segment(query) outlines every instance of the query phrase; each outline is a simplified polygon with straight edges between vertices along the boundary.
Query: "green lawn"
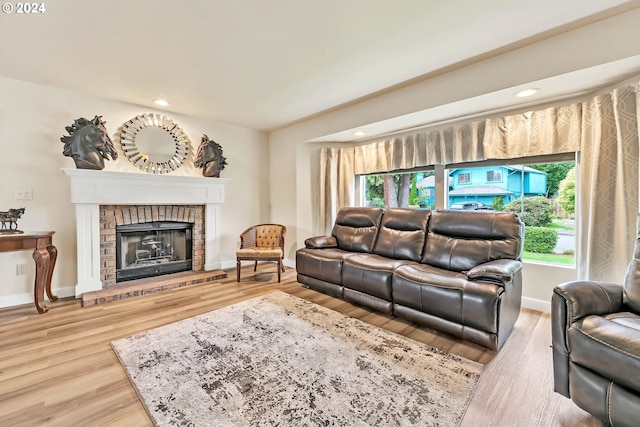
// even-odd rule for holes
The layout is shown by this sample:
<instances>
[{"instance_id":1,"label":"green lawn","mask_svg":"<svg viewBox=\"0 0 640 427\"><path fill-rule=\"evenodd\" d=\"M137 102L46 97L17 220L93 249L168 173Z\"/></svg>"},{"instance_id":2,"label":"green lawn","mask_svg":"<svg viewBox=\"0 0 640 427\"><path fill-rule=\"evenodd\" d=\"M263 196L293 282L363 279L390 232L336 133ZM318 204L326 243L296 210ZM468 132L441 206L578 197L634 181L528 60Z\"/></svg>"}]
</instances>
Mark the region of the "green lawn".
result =
<instances>
[{"instance_id":1,"label":"green lawn","mask_svg":"<svg viewBox=\"0 0 640 427\"><path fill-rule=\"evenodd\" d=\"M575 255L553 254L546 254L536 253L525 251L524 250L523 257L524 260L533 261L537 261L551 263L567 265L575 265Z\"/></svg>"},{"instance_id":2,"label":"green lawn","mask_svg":"<svg viewBox=\"0 0 640 427\"><path fill-rule=\"evenodd\" d=\"M575 223L573 220L553 219L552 224L545 226L548 228L559 230L574 231L575 231Z\"/></svg>"}]
</instances>

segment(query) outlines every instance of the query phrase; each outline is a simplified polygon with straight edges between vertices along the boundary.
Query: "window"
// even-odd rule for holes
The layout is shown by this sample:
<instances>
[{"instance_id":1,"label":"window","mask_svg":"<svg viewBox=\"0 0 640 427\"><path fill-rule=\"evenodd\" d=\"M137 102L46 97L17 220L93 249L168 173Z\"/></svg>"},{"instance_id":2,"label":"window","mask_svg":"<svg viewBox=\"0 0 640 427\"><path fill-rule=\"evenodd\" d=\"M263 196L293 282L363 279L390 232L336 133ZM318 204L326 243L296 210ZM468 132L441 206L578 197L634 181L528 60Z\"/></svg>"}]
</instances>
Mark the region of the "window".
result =
<instances>
[{"instance_id":1,"label":"window","mask_svg":"<svg viewBox=\"0 0 640 427\"><path fill-rule=\"evenodd\" d=\"M435 188L426 188L424 191L424 195L429 199L435 199Z\"/></svg>"},{"instance_id":2,"label":"window","mask_svg":"<svg viewBox=\"0 0 640 427\"><path fill-rule=\"evenodd\" d=\"M487 183L488 182L501 182L502 180L502 174L501 170L493 170L491 171L487 171L486 176Z\"/></svg>"},{"instance_id":3,"label":"window","mask_svg":"<svg viewBox=\"0 0 640 427\"><path fill-rule=\"evenodd\" d=\"M393 207L414 208L433 209L435 206L435 179L434 172L428 170L415 173L379 174L363 176L360 180L364 182L364 206L379 207Z\"/></svg>"},{"instance_id":4,"label":"window","mask_svg":"<svg viewBox=\"0 0 640 427\"><path fill-rule=\"evenodd\" d=\"M447 201L449 209L472 210L495 210L516 212L525 224L524 260L566 265L575 265L575 195L576 191L575 174L576 161L565 155L544 157L541 163L486 165L492 162L479 162L475 164L457 165L455 169L450 169L446 172L450 174L456 173L460 177L486 173L486 181L463 185L460 179L449 189Z\"/></svg>"},{"instance_id":5,"label":"window","mask_svg":"<svg viewBox=\"0 0 640 427\"><path fill-rule=\"evenodd\" d=\"M431 170L401 174L383 174L362 176L359 181L363 183L363 206L420 208L425 209L444 208L475 211L494 210L517 212L525 224L525 251L523 256L524 260L571 266L575 265L575 195L577 191L575 173L577 165L574 153L532 159L528 162L520 158L521 164L512 164L507 161L488 161L459 165L439 172L444 174L436 186L435 172ZM442 197L439 202L445 206L436 206L436 197L439 193ZM444 189L443 182L448 183Z\"/></svg>"}]
</instances>

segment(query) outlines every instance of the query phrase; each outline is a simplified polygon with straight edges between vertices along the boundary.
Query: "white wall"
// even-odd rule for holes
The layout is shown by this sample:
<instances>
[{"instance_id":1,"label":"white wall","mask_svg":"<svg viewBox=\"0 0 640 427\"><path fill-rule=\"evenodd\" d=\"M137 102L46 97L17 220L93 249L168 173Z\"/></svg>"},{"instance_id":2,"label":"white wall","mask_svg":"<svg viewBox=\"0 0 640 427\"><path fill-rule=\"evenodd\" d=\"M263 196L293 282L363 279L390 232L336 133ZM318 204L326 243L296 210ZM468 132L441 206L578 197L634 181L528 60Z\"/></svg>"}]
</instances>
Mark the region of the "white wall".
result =
<instances>
[{"instance_id":1,"label":"white wall","mask_svg":"<svg viewBox=\"0 0 640 427\"><path fill-rule=\"evenodd\" d=\"M551 308L551 299L554 286L565 282L572 281L577 279L577 270L573 267L537 263L524 261L522 276L523 278L523 294L522 303L523 307L545 312L550 312Z\"/></svg>"},{"instance_id":2,"label":"white wall","mask_svg":"<svg viewBox=\"0 0 640 427\"><path fill-rule=\"evenodd\" d=\"M65 127L71 125L76 118L102 115L112 140L119 153L118 160L107 161L105 169L143 173L128 162L120 149L116 135L120 126L126 121L141 113L162 113L175 120L190 139L195 152L203 133L222 145L228 164L220 176L231 179L226 188L226 201L221 210L221 260L226 268L234 265L238 236L249 225L269 221L269 164L263 160L269 155L267 135L262 132L218 122L100 98L4 78L0 78L0 211L23 206L27 210L18 223L21 230L55 230L54 243L59 253L52 283L53 291L60 296L73 296L76 279L76 253L75 210L70 201L70 186L68 178L61 172L61 168L76 168L73 159L62 155L63 145L59 138L67 134ZM34 263L30 251L0 253L0 307L28 303L33 300ZM193 155L185 165L171 174L201 176L201 171L193 166ZM33 188L33 200L19 201L14 199L14 190L20 188ZM16 276L16 264L27 264L27 275Z\"/></svg>"}]
</instances>

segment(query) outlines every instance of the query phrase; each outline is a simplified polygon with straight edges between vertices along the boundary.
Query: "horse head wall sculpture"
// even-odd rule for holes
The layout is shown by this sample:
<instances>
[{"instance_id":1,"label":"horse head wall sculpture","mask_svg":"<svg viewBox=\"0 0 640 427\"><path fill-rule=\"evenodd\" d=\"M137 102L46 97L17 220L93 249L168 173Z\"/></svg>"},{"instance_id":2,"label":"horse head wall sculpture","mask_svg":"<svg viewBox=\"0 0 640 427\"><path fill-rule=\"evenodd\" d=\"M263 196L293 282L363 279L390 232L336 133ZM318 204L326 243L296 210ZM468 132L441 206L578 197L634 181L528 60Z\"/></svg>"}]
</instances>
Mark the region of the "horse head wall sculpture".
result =
<instances>
[{"instance_id":1,"label":"horse head wall sculpture","mask_svg":"<svg viewBox=\"0 0 640 427\"><path fill-rule=\"evenodd\" d=\"M59 138L64 144L63 155L72 157L78 169L87 169L102 170L104 167L104 159L116 159L118 155L109 136L101 116L96 115L92 121L85 118L77 118L72 125L64 127L70 135Z\"/></svg>"},{"instance_id":2,"label":"horse head wall sculpture","mask_svg":"<svg viewBox=\"0 0 640 427\"><path fill-rule=\"evenodd\" d=\"M220 177L220 172L224 169L227 164L226 159L223 155L222 147L217 143L209 138L206 134L203 134L200 145L199 145L194 164L197 168L202 168L202 174L206 177Z\"/></svg>"}]
</instances>

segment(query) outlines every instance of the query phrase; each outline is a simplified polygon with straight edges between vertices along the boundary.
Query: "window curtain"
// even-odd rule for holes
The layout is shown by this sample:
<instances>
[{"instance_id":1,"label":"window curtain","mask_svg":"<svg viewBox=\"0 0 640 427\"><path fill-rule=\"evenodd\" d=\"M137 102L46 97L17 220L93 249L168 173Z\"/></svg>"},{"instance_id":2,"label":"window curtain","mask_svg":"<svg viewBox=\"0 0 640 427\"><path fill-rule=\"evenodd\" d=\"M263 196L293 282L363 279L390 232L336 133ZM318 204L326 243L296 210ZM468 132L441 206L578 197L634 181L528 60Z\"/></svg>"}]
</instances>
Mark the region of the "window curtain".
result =
<instances>
[{"instance_id":1,"label":"window curtain","mask_svg":"<svg viewBox=\"0 0 640 427\"><path fill-rule=\"evenodd\" d=\"M354 206L355 200L355 193L354 150L353 146L344 148L322 148L320 155L320 186L319 190L320 198L319 202L320 214L319 220L321 229L321 233L328 233L331 229L339 209L346 206Z\"/></svg>"},{"instance_id":2,"label":"window curtain","mask_svg":"<svg viewBox=\"0 0 640 427\"><path fill-rule=\"evenodd\" d=\"M577 213L580 217L581 229L577 232L578 274L579 279L621 281L632 256L636 219L639 210L638 195L639 142L638 137L638 84L621 87L583 102L428 131L356 147L340 148L323 148L321 153L320 224L329 233L339 208L354 205L355 174L382 173L427 166L472 162L490 159L509 159L579 151L581 156Z\"/></svg>"},{"instance_id":3,"label":"window curtain","mask_svg":"<svg viewBox=\"0 0 640 427\"><path fill-rule=\"evenodd\" d=\"M578 205L581 226L577 233L578 263L578 275L579 279L600 280L622 284L628 265L632 258L636 232L636 218L638 214L639 149L638 128L638 85L630 85L596 97L582 104L581 137L580 152L581 160Z\"/></svg>"}]
</instances>

